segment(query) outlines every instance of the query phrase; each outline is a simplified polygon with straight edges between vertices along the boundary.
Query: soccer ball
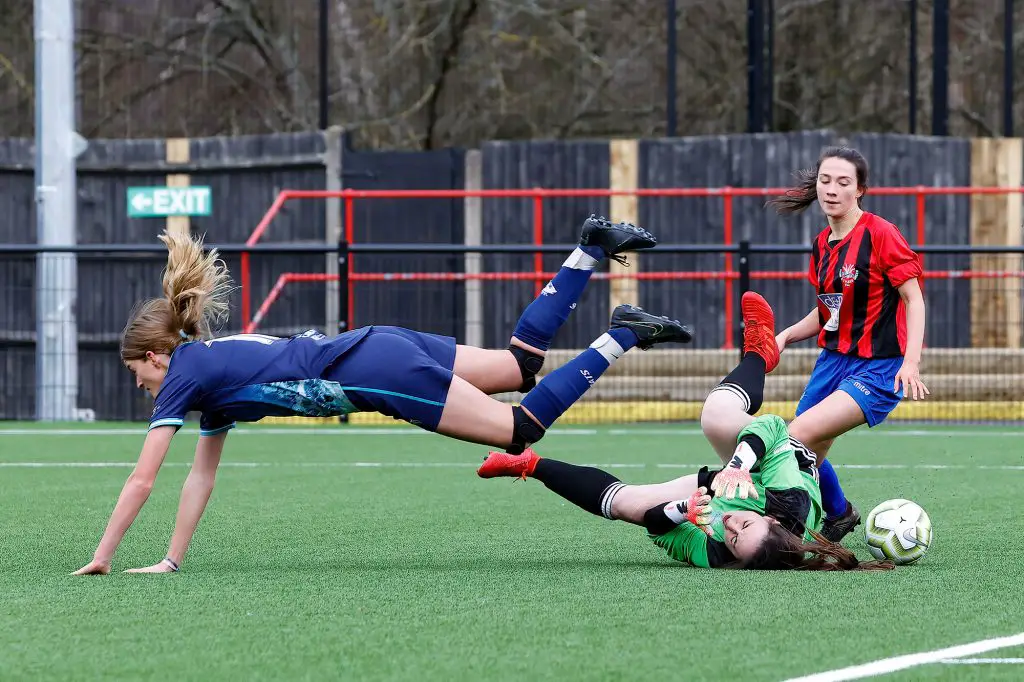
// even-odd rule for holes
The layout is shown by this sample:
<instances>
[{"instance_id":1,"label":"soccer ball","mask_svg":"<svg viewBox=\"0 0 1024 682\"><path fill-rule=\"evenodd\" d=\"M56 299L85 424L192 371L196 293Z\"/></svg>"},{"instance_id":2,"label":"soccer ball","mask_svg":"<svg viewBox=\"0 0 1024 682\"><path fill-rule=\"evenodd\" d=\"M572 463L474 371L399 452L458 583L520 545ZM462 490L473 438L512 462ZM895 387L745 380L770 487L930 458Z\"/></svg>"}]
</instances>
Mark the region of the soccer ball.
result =
<instances>
[{"instance_id":1,"label":"soccer ball","mask_svg":"<svg viewBox=\"0 0 1024 682\"><path fill-rule=\"evenodd\" d=\"M890 560L897 564L904 565L916 562L925 554L932 541L932 526L928 514L916 503L903 499L892 499L877 505L868 515L865 526L866 539L869 550L874 557L881 560Z\"/></svg>"}]
</instances>

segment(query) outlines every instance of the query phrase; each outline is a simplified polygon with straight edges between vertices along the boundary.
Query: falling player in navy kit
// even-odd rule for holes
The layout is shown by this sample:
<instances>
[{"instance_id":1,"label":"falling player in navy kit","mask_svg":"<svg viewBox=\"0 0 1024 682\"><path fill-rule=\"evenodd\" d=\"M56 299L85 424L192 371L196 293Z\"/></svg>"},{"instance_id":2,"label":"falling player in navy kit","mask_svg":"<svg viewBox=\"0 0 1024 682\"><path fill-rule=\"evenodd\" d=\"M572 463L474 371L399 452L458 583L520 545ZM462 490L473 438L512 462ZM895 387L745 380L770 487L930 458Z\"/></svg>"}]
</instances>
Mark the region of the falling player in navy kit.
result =
<instances>
[{"instance_id":1,"label":"falling player in navy kit","mask_svg":"<svg viewBox=\"0 0 1024 682\"><path fill-rule=\"evenodd\" d=\"M677 322L625 304L614 309L608 331L570 362L534 382L553 337L572 311L594 269L605 258L624 260L620 253L654 247L657 240L644 229L591 216L584 222L580 242L544 291L521 315L507 350L487 350L455 344L456 339L389 326L368 326L330 338L312 331L284 339L251 333L212 339L212 331L227 318L230 278L215 250L205 254L202 243L185 236L161 235L170 252L163 278L164 297L144 302L133 314L122 335L121 357L139 385L156 399L149 430L137 464L124 487L92 560L76 574L108 574L113 554L146 500L171 441L189 411L201 412L200 436L193 465L182 492L176 526L167 557L144 572L177 571L211 493L226 435L236 421L251 422L272 415L332 416L361 411L375 411L454 438L520 452L533 443L628 349L670 342L689 342L693 330ZM515 406L495 400L490 394L519 390L528 394Z\"/></svg>"}]
</instances>

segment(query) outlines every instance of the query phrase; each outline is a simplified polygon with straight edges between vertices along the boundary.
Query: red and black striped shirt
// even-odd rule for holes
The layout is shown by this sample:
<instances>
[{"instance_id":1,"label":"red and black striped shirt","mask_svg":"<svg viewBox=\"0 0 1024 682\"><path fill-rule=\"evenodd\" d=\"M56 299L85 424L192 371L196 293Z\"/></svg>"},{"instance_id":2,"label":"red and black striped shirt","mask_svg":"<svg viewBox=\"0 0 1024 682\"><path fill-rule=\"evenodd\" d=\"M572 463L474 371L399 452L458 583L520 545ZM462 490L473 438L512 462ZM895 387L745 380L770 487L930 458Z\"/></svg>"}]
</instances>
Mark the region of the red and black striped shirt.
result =
<instances>
[{"instance_id":1,"label":"red and black striped shirt","mask_svg":"<svg viewBox=\"0 0 1024 682\"><path fill-rule=\"evenodd\" d=\"M826 227L814 241L808 275L818 294L817 306L821 328L817 344L823 348L863 358L882 358L903 356L906 346L906 310L897 289L907 281L922 276L922 261L895 226L876 215L864 212L854 229L835 245L829 245L831 228Z\"/></svg>"}]
</instances>

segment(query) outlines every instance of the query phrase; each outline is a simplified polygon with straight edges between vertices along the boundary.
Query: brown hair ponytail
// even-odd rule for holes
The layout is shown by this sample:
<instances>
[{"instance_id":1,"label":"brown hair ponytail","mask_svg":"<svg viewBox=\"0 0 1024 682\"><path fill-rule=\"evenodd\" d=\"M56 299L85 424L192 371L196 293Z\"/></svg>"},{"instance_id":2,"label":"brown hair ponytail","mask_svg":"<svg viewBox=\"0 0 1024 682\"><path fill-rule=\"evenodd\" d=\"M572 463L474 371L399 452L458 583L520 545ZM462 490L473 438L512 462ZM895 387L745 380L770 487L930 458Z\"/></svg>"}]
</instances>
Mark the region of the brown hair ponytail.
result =
<instances>
[{"instance_id":1,"label":"brown hair ponytail","mask_svg":"<svg viewBox=\"0 0 1024 682\"><path fill-rule=\"evenodd\" d=\"M215 249L204 253L202 238L164 232L158 238L168 247L168 259L162 280L164 297L143 302L134 309L122 334L121 347L122 361L145 358L147 352L170 353L185 341L206 338L228 319L228 298L231 288L231 281L226 267Z\"/></svg>"},{"instance_id":2,"label":"brown hair ponytail","mask_svg":"<svg viewBox=\"0 0 1024 682\"><path fill-rule=\"evenodd\" d=\"M843 146L833 146L823 149L814 169L801 169L794 172L795 183L783 196L770 198L765 205L774 206L778 214L791 214L800 213L817 201L817 179L821 164L827 159L836 158L850 162L855 167L858 189L864 190L858 200L860 206L863 195L868 190L868 164L864 156L854 148Z\"/></svg>"},{"instance_id":3,"label":"brown hair ponytail","mask_svg":"<svg viewBox=\"0 0 1024 682\"><path fill-rule=\"evenodd\" d=\"M754 557L736 567L745 569L778 570L847 571L875 571L892 570L896 565L889 561L860 561L849 549L828 540L815 531L811 531L814 542L806 542L777 523L772 523L765 539Z\"/></svg>"}]
</instances>

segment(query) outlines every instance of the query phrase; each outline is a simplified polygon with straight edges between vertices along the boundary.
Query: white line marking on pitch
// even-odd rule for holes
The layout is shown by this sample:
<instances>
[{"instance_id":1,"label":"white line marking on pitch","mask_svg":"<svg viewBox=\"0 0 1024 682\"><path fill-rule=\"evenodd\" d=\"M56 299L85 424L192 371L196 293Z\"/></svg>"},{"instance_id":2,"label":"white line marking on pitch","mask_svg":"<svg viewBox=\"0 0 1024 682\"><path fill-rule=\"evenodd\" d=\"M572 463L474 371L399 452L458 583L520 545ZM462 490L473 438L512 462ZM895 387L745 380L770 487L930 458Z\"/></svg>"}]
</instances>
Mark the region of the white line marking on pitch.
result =
<instances>
[{"instance_id":1,"label":"white line marking on pitch","mask_svg":"<svg viewBox=\"0 0 1024 682\"><path fill-rule=\"evenodd\" d=\"M887 430L889 429L852 431L844 436L869 437L915 437L930 436L953 437L1021 437L1024 433L1024 428L1018 431L988 431L982 426L975 429L955 430ZM686 428L673 429L669 428L644 428L618 428L607 431L607 435L620 436L643 436L702 435L702 431L698 429Z\"/></svg>"},{"instance_id":2,"label":"white line marking on pitch","mask_svg":"<svg viewBox=\"0 0 1024 682\"><path fill-rule=\"evenodd\" d=\"M938 663L947 664L973 665L988 664L1015 664L1017 665L1024 664L1024 658L973 658L969 659L943 659Z\"/></svg>"},{"instance_id":3,"label":"white line marking on pitch","mask_svg":"<svg viewBox=\"0 0 1024 682\"><path fill-rule=\"evenodd\" d=\"M413 436L430 435L428 431L419 429L334 426L321 427L296 427L236 428L233 433L239 435L304 435L359 436L380 435ZM614 428L603 432L598 429L553 428L547 431L547 436L590 436L599 435L622 436L701 436L703 431L693 428L666 429L665 428ZM0 429L0 436L145 436L146 427L138 428L75 428L37 429L15 428ZM933 430L853 431L845 437L915 437L930 436L953 437L1022 437L1024 431L989 431L979 428L975 430L954 431L950 430ZM199 431L195 429L182 429L179 433L196 435Z\"/></svg>"},{"instance_id":4,"label":"white line marking on pitch","mask_svg":"<svg viewBox=\"0 0 1024 682\"><path fill-rule=\"evenodd\" d=\"M786 682L840 682L877 676L922 665L931 664L1024 644L1024 632L1011 636L989 639L927 652L905 655L882 659L868 663L791 679Z\"/></svg>"},{"instance_id":5,"label":"white line marking on pitch","mask_svg":"<svg viewBox=\"0 0 1024 682\"><path fill-rule=\"evenodd\" d=\"M420 429L359 427L294 427L270 428L237 428L231 431L236 435L308 435L353 436L382 435L409 436L430 435L431 432ZM125 436L130 435L144 438L147 432L144 426L138 429L116 428L76 429L72 428L54 429L0 429L0 436ZM556 429L546 430L546 436L593 436L599 434L597 429ZM182 429L178 432L183 435L198 435L198 429Z\"/></svg>"},{"instance_id":6,"label":"white line marking on pitch","mask_svg":"<svg viewBox=\"0 0 1024 682\"><path fill-rule=\"evenodd\" d=\"M453 468L479 467L480 462L426 462L410 461L406 462L366 461L316 461L306 462L298 461L264 462L222 461L220 467L251 468L269 467L352 468ZM50 462L28 461L0 461L0 468L128 468L136 466L134 461L111 462L107 461L85 462L68 462L54 461ZM844 466L861 469L935 469L948 470L979 469L1009 471L1024 471L1024 466L1006 465L880 465L835 465L839 468ZM640 469L647 468L670 469L696 469L708 463L583 463L579 465L610 469ZM166 462L161 466L170 467L191 467L191 462Z\"/></svg>"},{"instance_id":7,"label":"white line marking on pitch","mask_svg":"<svg viewBox=\"0 0 1024 682\"><path fill-rule=\"evenodd\" d=\"M256 468L279 467L322 468L477 468L480 462L368 462L362 461L344 462L253 462L222 461L219 466L223 468ZM101 461L93 462L60 462L9 461L0 463L0 468L28 468L131 468L136 465L136 461L108 462ZM644 468L652 465L633 463L599 463L581 465L608 468ZM162 467L191 467L191 462L164 462ZM685 467L696 468L703 465L692 464Z\"/></svg>"}]
</instances>

